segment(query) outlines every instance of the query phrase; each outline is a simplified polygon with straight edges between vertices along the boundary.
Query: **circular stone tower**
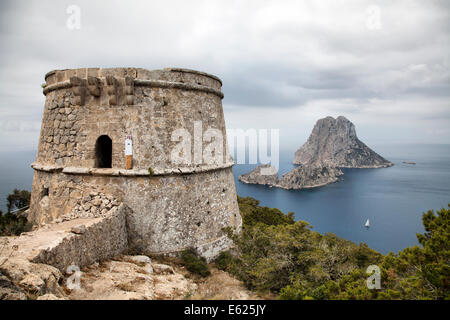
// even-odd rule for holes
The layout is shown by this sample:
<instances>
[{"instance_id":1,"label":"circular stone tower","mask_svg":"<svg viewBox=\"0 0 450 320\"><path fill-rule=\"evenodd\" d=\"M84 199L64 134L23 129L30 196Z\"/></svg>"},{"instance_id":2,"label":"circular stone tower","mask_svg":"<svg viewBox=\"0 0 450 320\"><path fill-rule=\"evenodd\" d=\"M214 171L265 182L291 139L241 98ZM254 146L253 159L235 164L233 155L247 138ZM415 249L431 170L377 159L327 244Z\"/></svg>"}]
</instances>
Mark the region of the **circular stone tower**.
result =
<instances>
[{"instance_id":1,"label":"circular stone tower","mask_svg":"<svg viewBox=\"0 0 450 320\"><path fill-rule=\"evenodd\" d=\"M240 228L241 224L232 170L233 161L228 153L225 124L222 106L221 79L202 72L174 68L150 71L138 68L85 68L52 71L45 76L46 83L43 92L46 97L37 157L32 166L35 171L33 183L29 220L39 225L64 219L90 216L94 205L80 206L80 199L88 201L97 194L107 195L127 207L127 227L129 247L143 253L174 253L190 246L209 259L230 245L223 227Z\"/></svg>"}]
</instances>

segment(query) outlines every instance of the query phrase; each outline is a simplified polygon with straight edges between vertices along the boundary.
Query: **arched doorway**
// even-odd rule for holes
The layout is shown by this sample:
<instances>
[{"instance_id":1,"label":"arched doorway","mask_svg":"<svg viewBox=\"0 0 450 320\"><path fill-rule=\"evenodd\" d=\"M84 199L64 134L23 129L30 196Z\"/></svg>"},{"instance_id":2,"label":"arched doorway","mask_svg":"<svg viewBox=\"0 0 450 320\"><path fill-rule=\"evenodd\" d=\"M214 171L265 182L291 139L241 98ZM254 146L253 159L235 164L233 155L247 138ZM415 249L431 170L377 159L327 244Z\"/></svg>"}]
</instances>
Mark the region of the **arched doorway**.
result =
<instances>
[{"instance_id":1,"label":"arched doorway","mask_svg":"<svg viewBox=\"0 0 450 320\"><path fill-rule=\"evenodd\" d=\"M111 168L112 166L112 140L106 135L101 135L97 140L95 146L95 167L100 168Z\"/></svg>"}]
</instances>

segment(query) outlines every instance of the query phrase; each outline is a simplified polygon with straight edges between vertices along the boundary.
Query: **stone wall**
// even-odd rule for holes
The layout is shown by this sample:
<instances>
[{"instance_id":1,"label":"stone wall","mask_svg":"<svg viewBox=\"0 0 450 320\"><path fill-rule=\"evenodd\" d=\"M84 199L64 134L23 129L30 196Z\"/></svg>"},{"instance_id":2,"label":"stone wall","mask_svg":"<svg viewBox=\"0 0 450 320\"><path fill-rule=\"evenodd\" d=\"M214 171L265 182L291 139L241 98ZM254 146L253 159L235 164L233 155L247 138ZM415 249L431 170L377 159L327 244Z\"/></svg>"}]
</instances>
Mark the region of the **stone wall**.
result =
<instances>
[{"instance_id":1,"label":"stone wall","mask_svg":"<svg viewBox=\"0 0 450 320\"><path fill-rule=\"evenodd\" d=\"M147 178L125 179L118 183L118 188L122 194L117 195L134 211L127 218L130 246L143 253L168 253L178 251L188 247L200 248L209 244L214 245L214 241L228 238L222 230L226 227L240 228L241 224L241 218L238 207L233 175L231 168L204 173ZM207 247L202 250L207 251Z\"/></svg>"},{"instance_id":2,"label":"stone wall","mask_svg":"<svg viewBox=\"0 0 450 320\"><path fill-rule=\"evenodd\" d=\"M55 267L64 272L68 266L75 265L81 268L89 265L95 262L111 258L124 252L128 247L126 224L126 217L128 208L122 204L116 208L108 216L94 220L83 225L85 228L81 234L70 233L56 244L40 251L32 261L35 263L44 263Z\"/></svg>"},{"instance_id":3,"label":"stone wall","mask_svg":"<svg viewBox=\"0 0 450 320\"><path fill-rule=\"evenodd\" d=\"M37 171L33 183L32 204L34 210L30 211L29 219L41 225L61 220L100 215L103 209L101 207L105 199L113 199L110 203L124 202L130 209L127 214L127 224L130 247L143 253L151 254L176 252L188 247L193 247L209 256L230 245L222 229L229 226L239 229L242 223L237 203L232 168L227 168L203 173L137 177L94 175L72 175L59 172L53 173ZM41 197L37 189L43 186L48 186L48 195ZM40 215L32 214L39 211Z\"/></svg>"},{"instance_id":4,"label":"stone wall","mask_svg":"<svg viewBox=\"0 0 450 320\"><path fill-rule=\"evenodd\" d=\"M66 221L78 218L87 218L94 217L92 218L104 217L109 215L116 210L116 208L120 205L117 199L110 195L98 192L92 191L86 195L78 199L74 208L69 214L63 216L61 220Z\"/></svg>"}]
</instances>

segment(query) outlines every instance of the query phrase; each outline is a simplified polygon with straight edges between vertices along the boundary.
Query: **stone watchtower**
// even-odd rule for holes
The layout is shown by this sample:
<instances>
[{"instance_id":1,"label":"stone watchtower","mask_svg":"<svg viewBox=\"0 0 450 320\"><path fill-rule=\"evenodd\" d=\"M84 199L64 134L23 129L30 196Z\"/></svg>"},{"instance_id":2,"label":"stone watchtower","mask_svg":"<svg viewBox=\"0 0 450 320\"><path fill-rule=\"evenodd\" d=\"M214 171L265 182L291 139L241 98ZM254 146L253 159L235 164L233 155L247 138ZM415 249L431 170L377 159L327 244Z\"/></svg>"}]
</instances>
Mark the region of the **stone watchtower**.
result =
<instances>
[{"instance_id":1,"label":"stone watchtower","mask_svg":"<svg viewBox=\"0 0 450 320\"><path fill-rule=\"evenodd\" d=\"M39 225L80 217L101 216L109 209L112 203L123 203L127 208L126 221L129 247L143 253L173 253L188 247L196 248L205 257L210 258L229 246L229 241L223 231L224 226L240 228L241 223L232 171L233 162L228 153L225 124L221 101L221 79L206 73L183 69L167 69L150 71L138 68L84 68L52 71L45 76L46 82L43 92L46 97L37 157L32 166L35 171L33 182L29 220ZM98 195L107 196L105 204L102 199Z\"/></svg>"}]
</instances>

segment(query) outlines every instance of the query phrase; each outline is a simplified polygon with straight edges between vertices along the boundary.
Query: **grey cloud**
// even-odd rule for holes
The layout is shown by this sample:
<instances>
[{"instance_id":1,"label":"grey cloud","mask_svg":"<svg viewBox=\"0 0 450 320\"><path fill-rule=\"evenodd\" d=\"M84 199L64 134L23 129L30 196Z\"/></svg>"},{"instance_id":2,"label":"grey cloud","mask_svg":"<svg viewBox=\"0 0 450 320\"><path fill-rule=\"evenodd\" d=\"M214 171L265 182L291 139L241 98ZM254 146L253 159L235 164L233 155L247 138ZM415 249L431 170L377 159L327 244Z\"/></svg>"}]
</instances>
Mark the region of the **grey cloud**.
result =
<instances>
[{"instance_id":1,"label":"grey cloud","mask_svg":"<svg viewBox=\"0 0 450 320\"><path fill-rule=\"evenodd\" d=\"M236 112L240 109L274 108L283 109L306 108L316 101L327 100L327 110L333 110L333 103L352 115L363 117L373 107L374 99L389 101L413 101L417 98L426 105L435 105L437 96L450 105L450 71L449 53L450 13L448 1L287 1L183 1L45 1L7 1L0 1L0 114L3 121L15 121L21 116L28 121L40 121L44 98L40 87L45 73L53 69L95 66L105 67L124 66L137 66L152 69L173 66L193 68L218 75L223 81L225 112ZM66 28L66 8L73 3L81 8L81 29L71 31ZM366 25L366 8L374 3L380 7L382 26L381 30L369 30ZM448 113L431 108L429 113L419 113L424 120L435 118L448 119ZM387 109L380 109L380 113L390 116ZM344 100L353 101L347 105L340 104Z\"/></svg>"}]
</instances>

